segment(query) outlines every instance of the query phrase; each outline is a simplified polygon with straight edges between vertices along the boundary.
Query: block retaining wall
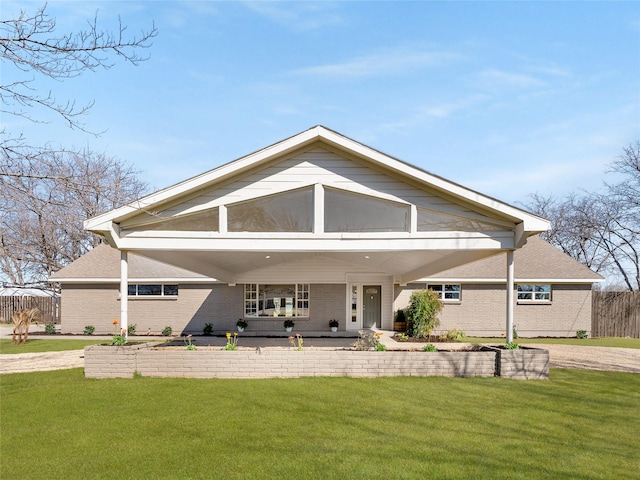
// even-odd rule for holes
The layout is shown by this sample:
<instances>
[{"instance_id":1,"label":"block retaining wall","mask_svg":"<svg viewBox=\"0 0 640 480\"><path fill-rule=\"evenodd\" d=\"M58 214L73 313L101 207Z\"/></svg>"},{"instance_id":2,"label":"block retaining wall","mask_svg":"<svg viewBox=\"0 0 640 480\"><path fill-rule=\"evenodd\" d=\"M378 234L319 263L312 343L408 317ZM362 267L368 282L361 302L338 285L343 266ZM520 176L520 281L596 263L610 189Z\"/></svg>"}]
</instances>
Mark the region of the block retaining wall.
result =
<instances>
[{"instance_id":1,"label":"block retaining wall","mask_svg":"<svg viewBox=\"0 0 640 480\"><path fill-rule=\"evenodd\" d=\"M188 351L184 349L150 348L148 344L121 347L98 345L85 347L85 376L91 378L132 378L135 373L150 377L223 378L290 378L313 376L383 377L392 376L407 376L492 377L501 372L510 378L548 378L548 350L529 350L510 351L504 357L499 349L483 351L437 352L388 351L384 352L344 350L320 350L250 349L233 351L209 350ZM539 368L546 365L546 372L526 372L527 368ZM505 364L509 359L516 364L512 369ZM517 354L527 352L520 360Z\"/></svg>"}]
</instances>

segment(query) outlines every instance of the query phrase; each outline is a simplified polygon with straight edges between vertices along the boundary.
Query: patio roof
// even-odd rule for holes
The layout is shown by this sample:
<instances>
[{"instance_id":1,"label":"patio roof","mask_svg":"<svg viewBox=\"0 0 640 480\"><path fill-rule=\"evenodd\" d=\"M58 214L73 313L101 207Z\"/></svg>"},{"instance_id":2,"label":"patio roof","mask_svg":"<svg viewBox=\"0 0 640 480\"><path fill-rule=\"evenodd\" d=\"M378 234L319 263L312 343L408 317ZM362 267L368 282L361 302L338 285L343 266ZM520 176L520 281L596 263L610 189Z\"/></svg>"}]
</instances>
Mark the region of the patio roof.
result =
<instances>
[{"instance_id":1,"label":"patio roof","mask_svg":"<svg viewBox=\"0 0 640 480\"><path fill-rule=\"evenodd\" d=\"M295 264L320 260L352 265L359 270L393 275L395 282L404 284L456 266L493 255L499 251L521 248L529 236L549 229L549 221L464 187L394 158L321 126L317 126L299 134L212 170L147 196L133 203L85 221L85 228L104 236L110 245L121 250L135 253L232 284L249 277L251 272L279 264ZM231 232L227 230L226 217L228 204L253 198L260 194L280 193L297 188L313 188L315 222L311 232ZM365 195L375 195L386 201L398 202L411 208L411 229L401 232L325 232L322 227L324 191L337 186ZM449 230L419 231L416 227L416 207L412 199L384 186L375 191L381 177L412 190L438 200L437 205L443 215L468 216L472 221L491 222L504 227L489 231ZM143 218L183 218L215 208L220 217L220 227L207 231L167 231L130 227ZM341 161L340 168L309 160L309 152L332 155ZM341 169L348 163L367 173L366 177L347 174Z\"/></svg>"}]
</instances>

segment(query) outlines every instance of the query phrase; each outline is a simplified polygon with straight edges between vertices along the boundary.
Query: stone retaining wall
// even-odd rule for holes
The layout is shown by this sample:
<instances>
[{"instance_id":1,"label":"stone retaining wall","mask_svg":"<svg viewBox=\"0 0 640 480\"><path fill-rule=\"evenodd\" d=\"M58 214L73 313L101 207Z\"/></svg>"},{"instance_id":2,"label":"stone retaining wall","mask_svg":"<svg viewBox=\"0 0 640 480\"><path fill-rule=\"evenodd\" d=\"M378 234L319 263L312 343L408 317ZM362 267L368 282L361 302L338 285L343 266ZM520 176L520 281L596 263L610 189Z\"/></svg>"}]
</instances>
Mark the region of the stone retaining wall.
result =
<instances>
[{"instance_id":1,"label":"stone retaining wall","mask_svg":"<svg viewBox=\"0 0 640 480\"><path fill-rule=\"evenodd\" d=\"M541 366L539 361L531 362L529 354L520 360L512 356L517 366L513 373L506 365L497 361L497 357L507 359L498 349L484 351L434 352L389 351L383 352L323 349L311 349L300 351L289 349L240 349L235 351L207 350L188 351L184 349L152 348L147 344L131 346L115 346L93 345L85 348L85 376L91 378L132 378L135 373L151 377L226 378L291 378L307 376L339 376L362 377L411 376L491 377L497 375L497 366L511 378L548 378L548 351L536 350L546 355L546 375L538 373L529 374L522 370L530 365Z\"/></svg>"},{"instance_id":2,"label":"stone retaining wall","mask_svg":"<svg viewBox=\"0 0 640 480\"><path fill-rule=\"evenodd\" d=\"M546 350L524 347L520 346L520 348L516 350L496 349L496 375L507 378L520 379L548 379L549 375L549 352Z\"/></svg>"}]
</instances>

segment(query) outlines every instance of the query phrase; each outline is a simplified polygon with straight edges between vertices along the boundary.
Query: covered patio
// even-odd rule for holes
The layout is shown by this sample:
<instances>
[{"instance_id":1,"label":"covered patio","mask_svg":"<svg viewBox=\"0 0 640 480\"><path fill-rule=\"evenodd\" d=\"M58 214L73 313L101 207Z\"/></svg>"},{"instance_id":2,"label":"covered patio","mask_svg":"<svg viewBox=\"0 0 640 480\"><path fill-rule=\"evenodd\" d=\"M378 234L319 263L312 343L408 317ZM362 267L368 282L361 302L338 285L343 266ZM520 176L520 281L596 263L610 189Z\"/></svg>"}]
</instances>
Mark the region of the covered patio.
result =
<instances>
[{"instance_id":1,"label":"covered patio","mask_svg":"<svg viewBox=\"0 0 640 480\"><path fill-rule=\"evenodd\" d=\"M227 294L216 293L218 304L239 304L228 308L228 316L245 318L252 325L262 325L255 334L276 333L278 322L291 317L307 335L324 331L324 323L333 317L341 319L341 335L349 335L363 328L392 329L394 310L394 286L403 286L458 265L506 251L505 274L507 281L505 304L505 327L508 342L512 331L514 296L514 251L525 244L529 236L549 229L549 222L398 160L352 140L320 125L273 145L85 222L86 229L101 235L120 252L120 324L126 331L131 293L128 266L131 253L195 272L214 285L225 285ZM221 324L222 329L231 329L229 322Z\"/></svg>"}]
</instances>

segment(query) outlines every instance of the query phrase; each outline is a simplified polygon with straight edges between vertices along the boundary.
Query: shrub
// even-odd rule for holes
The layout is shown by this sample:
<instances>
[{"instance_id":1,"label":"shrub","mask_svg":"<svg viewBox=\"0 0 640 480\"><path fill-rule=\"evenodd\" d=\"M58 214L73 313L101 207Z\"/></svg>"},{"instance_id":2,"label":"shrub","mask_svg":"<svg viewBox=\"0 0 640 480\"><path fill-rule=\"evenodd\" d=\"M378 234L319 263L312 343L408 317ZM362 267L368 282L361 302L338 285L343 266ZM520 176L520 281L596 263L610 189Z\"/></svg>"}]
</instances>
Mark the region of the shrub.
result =
<instances>
[{"instance_id":1,"label":"shrub","mask_svg":"<svg viewBox=\"0 0 640 480\"><path fill-rule=\"evenodd\" d=\"M437 352L437 350L436 346L430 343L429 343L425 345L422 350L425 352Z\"/></svg>"},{"instance_id":2,"label":"shrub","mask_svg":"<svg viewBox=\"0 0 640 480\"><path fill-rule=\"evenodd\" d=\"M433 330L439 326L440 322L436 315L443 309L443 305L436 292L429 290L414 291L410 298L410 304L407 310L408 331L410 336L417 338L425 338L429 336Z\"/></svg>"},{"instance_id":3,"label":"shrub","mask_svg":"<svg viewBox=\"0 0 640 480\"><path fill-rule=\"evenodd\" d=\"M226 335L227 342L225 346L224 345L223 350L236 350L237 346L238 338L238 333L234 332L233 335L229 332L227 332Z\"/></svg>"},{"instance_id":4,"label":"shrub","mask_svg":"<svg viewBox=\"0 0 640 480\"><path fill-rule=\"evenodd\" d=\"M166 326L162 331L162 335L165 336L170 336L172 333L172 329L170 326Z\"/></svg>"},{"instance_id":5,"label":"shrub","mask_svg":"<svg viewBox=\"0 0 640 480\"><path fill-rule=\"evenodd\" d=\"M204 327L203 328L203 335L207 336L211 336L213 332L213 324L211 323L206 323Z\"/></svg>"},{"instance_id":6,"label":"shrub","mask_svg":"<svg viewBox=\"0 0 640 480\"><path fill-rule=\"evenodd\" d=\"M383 351L387 349L382 350L380 349L380 345L384 346L379 340L382 334L378 332L363 331L359 331L359 337L352 346L356 350L361 351L365 351L373 349L379 351Z\"/></svg>"},{"instance_id":7,"label":"shrub","mask_svg":"<svg viewBox=\"0 0 640 480\"><path fill-rule=\"evenodd\" d=\"M95 327L92 325L86 325L84 328L84 334L87 335L92 335L95 331Z\"/></svg>"},{"instance_id":8,"label":"shrub","mask_svg":"<svg viewBox=\"0 0 640 480\"><path fill-rule=\"evenodd\" d=\"M459 341L466 337L466 333L462 331L457 329L458 328L454 328L450 330L445 334L440 337L442 340L449 341Z\"/></svg>"},{"instance_id":9,"label":"shrub","mask_svg":"<svg viewBox=\"0 0 640 480\"><path fill-rule=\"evenodd\" d=\"M55 334L56 332L55 324L47 323L49 324L45 324L45 333L50 334Z\"/></svg>"},{"instance_id":10,"label":"shrub","mask_svg":"<svg viewBox=\"0 0 640 480\"><path fill-rule=\"evenodd\" d=\"M124 345L128 342L127 341L126 337L123 335L114 335L111 344L113 346L119 346Z\"/></svg>"},{"instance_id":11,"label":"shrub","mask_svg":"<svg viewBox=\"0 0 640 480\"><path fill-rule=\"evenodd\" d=\"M518 343L514 342L507 342L505 345L505 349L511 350L515 350L519 349L519 347Z\"/></svg>"},{"instance_id":12,"label":"shrub","mask_svg":"<svg viewBox=\"0 0 640 480\"><path fill-rule=\"evenodd\" d=\"M129 325L128 326L128 334L131 335L135 335L136 333L136 324L131 324Z\"/></svg>"},{"instance_id":13,"label":"shrub","mask_svg":"<svg viewBox=\"0 0 640 480\"><path fill-rule=\"evenodd\" d=\"M579 339L584 339L588 338L587 331L585 330L578 330L576 333L576 337Z\"/></svg>"}]
</instances>

